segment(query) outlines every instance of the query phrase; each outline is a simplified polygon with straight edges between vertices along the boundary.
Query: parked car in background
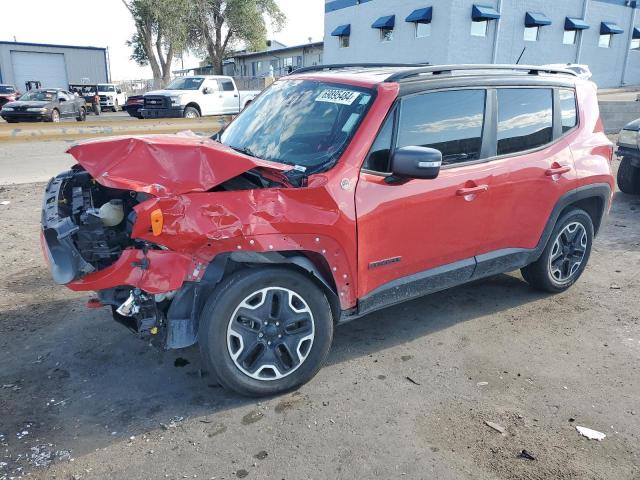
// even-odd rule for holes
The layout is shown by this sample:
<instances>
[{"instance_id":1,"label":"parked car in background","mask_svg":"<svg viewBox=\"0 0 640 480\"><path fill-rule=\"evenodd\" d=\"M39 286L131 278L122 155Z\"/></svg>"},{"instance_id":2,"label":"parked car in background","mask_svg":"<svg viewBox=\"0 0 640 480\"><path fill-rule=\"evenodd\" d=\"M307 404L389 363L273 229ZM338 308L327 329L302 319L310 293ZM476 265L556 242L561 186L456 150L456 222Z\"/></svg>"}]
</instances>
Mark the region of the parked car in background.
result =
<instances>
[{"instance_id":1,"label":"parked car in background","mask_svg":"<svg viewBox=\"0 0 640 480\"><path fill-rule=\"evenodd\" d=\"M619 189L624 193L636 195L640 195L640 118L626 125L619 135L617 144L618 148L617 154L621 157L621 162L618 171L617 179Z\"/></svg>"},{"instance_id":2,"label":"parked car in background","mask_svg":"<svg viewBox=\"0 0 640 480\"><path fill-rule=\"evenodd\" d=\"M4 84L0 84L0 108L4 105L9 102L15 101L20 94L13 85Z\"/></svg>"},{"instance_id":3,"label":"parked car in background","mask_svg":"<svg viewBox=\"0 0 640 480\"><path fill-rule=\"evenodd\" d=\"M101 114L100 98L98 92L98 88L96 84L92 85L86 84L70 84L68 90L85 99L85 108L87 112L91 112L97 115Z\"/></svg>"},{"instance_id":4,"label":"parked car in background","mask_svg":"<svg viewBox=\"0 0 640 480\"><path fill-rule=\"evenodd\" d=\"M385 307L471 281L518 269L533 288L552 293L566 292L587 268L595 235L610 207L615 184L610 167L614 148L602 129L595 85L569 71L521 66L355 66L308 67L275 82L211 141L195 135L173 135L97 140L73 146L69 151L79 164L48 182L42 212L42 245L56 282L77 291L99 291L92 305L112 307L115 319L167 349L188 347L198 342L206 369L226 387L244 395L265 396L292 390L314 377L327 357L336 324L353 320Z\"/></svg>"},{"instance_id":5,"label":"parked car in background","mask_svg":"<svg viewBox=\"0 0 640 480\"><path fill-rule=\"evenodd\" d=\"M141 112L140 112L144 105L144 96L142 95L129 96L126 103L123 107L123 110L127 111L129 115L136 118L141 119L143 118Z\"/></svg>"},{"instance_id":6,"label":"parked car in background","mask_svg":"<svg viewBox=\"0 0 640 480\"><path fill-rule=\"evenodd\" d=\"M115 112L119 111L121 107L125 105L127 100L127 95L119 88L114 84L105 84L98 84L97 88L100 99L101 110L111 110Z\"/></svg>"},{"instance_id":7,"label":"parked car in background","mask_svg":"<svg viewBox=\"0 0 640 480\"><path fill-rule=\"evenodd\" d=\"M13 123L23 121L37 121L58 122L63 118L75 118L79 121L84 121L86 118L85 98L79 97L72 93L61 89L39 89L30 91L21 96L19 100L5 104L0 111L0 116L9 123Z\"/></svg>"},{"instance_id":8,"label":"parked car in background","mask_svg":"<svg viewBox=\"0 0 640 480\"><path fill-rule=\"evenodd\" d=\"M239 91L232 77L222 76L186 76L177 78L162 90L149 92L144 95L144 106L141 112L142 118L166 118L173 117L196 118L201 116L222 115L234 115L240 112L259 95L260 91Z\"/></svg>"}]
</instances>

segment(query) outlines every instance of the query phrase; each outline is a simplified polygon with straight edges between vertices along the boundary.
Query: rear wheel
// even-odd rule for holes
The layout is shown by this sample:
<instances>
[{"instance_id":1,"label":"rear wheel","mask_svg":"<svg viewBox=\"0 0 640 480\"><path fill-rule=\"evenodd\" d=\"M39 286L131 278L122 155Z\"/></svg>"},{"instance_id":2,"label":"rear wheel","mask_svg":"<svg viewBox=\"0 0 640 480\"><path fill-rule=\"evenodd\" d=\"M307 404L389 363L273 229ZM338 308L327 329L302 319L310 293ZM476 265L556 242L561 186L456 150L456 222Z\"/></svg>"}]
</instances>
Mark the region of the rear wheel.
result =
<instances>
[{"instance_id":1,"label":"rear wheel","mask_svg":"<svg viewBox=\"0 0 640 480\"><path fill-rule=\"evenodd\" d=\"M77 121L81 122L86 120L86 111L85 107L80 107L79 114L76 118Z\"/></svg>"},{"instance_id":2,"label":"rear wheel","mask_svg":"<svg viewBox=\"0 0 640 480\"><path fill-rule=\"evenodd\" d=\"M185 118L196 118L200 117L200 112L194 107L186 107L184 111L183 116Z\"/></svg>"},{"instance_id":3,"label":"rear wheel","mask_svg":"<svg viewBox=\"0 0 640 480\"><path fill-rule=\"evenodd\" d=\"M594 229L592 219L585 211L576 208L567 212L559 219L541 256L537 261L525 267L521 271L524 278L530 285L537 289L553 293L558 293L566 290L576 282L585 269L590 256L594 234Z\"/></svg>"},{"instance_id":4,"label":"rear wheel","mask_svg":"<svg viewBox=\"0 0 640 480\"><path fill-rule=\"evenodd\" d=\"M624 193L635 195L640 194L640 167L633 166L631 157L623 157L618 170L617 179L619 189Z\"/></svg>"},{"instance_id":5,"label":"rear wheel","mask_svg":"<svg viewBox=\"0 0 640 480\"><path fill-rule=\"evenodd\" d=\"M317 373L328 354L333 336L333 321L330 306L321 288L303 274L284 268L275 267L247 269L234 273L218 285L202 312L199 336L200 349L205 365L225 387L247 396L265 396L289 391L308 381Z\"/></svg>"}]
</instances>

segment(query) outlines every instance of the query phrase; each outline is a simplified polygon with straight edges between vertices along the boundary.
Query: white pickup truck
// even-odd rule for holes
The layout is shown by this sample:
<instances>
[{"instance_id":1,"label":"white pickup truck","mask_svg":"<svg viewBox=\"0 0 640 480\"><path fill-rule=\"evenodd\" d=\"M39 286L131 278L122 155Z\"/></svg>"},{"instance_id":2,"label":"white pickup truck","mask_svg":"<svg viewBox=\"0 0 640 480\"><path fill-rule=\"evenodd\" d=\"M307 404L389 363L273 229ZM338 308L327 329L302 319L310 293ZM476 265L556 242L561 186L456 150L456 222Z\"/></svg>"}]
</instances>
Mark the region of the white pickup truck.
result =
<instances>
[{"instance_id":1,"label":"white pickup truck","mask_svg":"<svg viewBox=\"0 0 640 480\"><path fill-rule=\"evenodd\" d=\"M109 109L115 112L120 110L127 102L127 95L120 90L115 84L97 84L97 91L100 98L100 102L101 110L107 110Z\"/></svg>"},{"instance_id":2,"label":"white pickup truck","mask_svg":"<svg viewBox=\"0 0 640 480\"><path fill-rule=\"evenodd\" d=\"M163 90L149 92L144 95L144 105L140 112L142 118L173 118L177 117L192 118L204 116L237 114L261 92L257 91L239 91L232 77L224 76L187 76L177 78Z\"/></svg>"}]
</instances>

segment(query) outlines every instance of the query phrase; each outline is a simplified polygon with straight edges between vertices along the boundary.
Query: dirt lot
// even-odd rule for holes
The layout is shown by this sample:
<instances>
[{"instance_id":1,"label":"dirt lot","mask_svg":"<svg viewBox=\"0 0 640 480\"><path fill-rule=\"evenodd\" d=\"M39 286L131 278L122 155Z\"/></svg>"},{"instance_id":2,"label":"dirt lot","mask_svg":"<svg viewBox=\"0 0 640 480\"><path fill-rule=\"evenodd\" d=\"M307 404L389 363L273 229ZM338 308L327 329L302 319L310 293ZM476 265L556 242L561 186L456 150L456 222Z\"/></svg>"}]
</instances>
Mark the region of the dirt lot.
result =
<instances>
[{"instance_id":1,"label":"dirt lot","mask_svg":"<svg viewBox=\"0 0 640 480\"><path fill-rule=\"evenodd\" d=\"M236 479L342 479L367 478L470 479L640 479L640 199L618 194L612 213L596 243L588 270L574 289L555 297L528 289L518 273L502 275L382 311L337 329L334 346L328 364L310 384L287 396L257 402L235 397L202 378L196 349L160 354L114 323L106 310L85 310L86 294L74 294L53 284L39 252L38 235L41 184L0 187L0 199L12 202L0 208L0 390L0 479L15 477L70 479ZM608 435L601 443L577 434L577 425L593 428ZM504 427L504 435L484 424L488 420ZM535 460L519 457L524 448Z\"/></svg>"}]
</instances>

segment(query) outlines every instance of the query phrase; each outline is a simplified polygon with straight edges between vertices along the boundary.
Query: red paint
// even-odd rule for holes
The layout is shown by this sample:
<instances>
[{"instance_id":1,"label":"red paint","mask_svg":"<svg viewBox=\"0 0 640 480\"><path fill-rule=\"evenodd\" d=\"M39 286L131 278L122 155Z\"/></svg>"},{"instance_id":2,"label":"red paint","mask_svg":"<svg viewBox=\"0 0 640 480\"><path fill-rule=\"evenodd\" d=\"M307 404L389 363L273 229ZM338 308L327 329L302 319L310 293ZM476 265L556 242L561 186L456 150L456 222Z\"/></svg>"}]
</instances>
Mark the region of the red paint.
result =
<instances>
[{"instance_id":1,"label":"red paint","mask_svg":"<svg viewBox=\"0 0 640 480\"><path fill-rule=\"evenodd\" d=\"M384 284L404 276L501 248L531 248L536 245L553 206L563 194L586 183L605 182L614 187L609 165L611 146L603 132L592 87L588 83L576 80L580 110L580 128L542 151L477 164L444 169L436 180L411 180L403 184L386 184L383 177L361 172L361 166L385 118L398 95L399 84L383 83L375 76L324 74L304 75L313 79L377 88L377 96L369 112L337 165L327 172L311 176L305 188L287 186L282 173L291 167L247 157L215 142L192 136L155 136L136 138L119 138L85 143L68 150L103 186L149 193L151 197L135 207L137 219L131 236L167 247L167 251L148 251L146 270L139 266L144 256L140 250L127 249L116 263L68 285L75 290L98 290L123 285L135 286L154 294L179 289L184 281L199 281L207 264L222 252L302 251L334 280L343 310L355 306L358 299ZM266 175L286 185L281 188L208 193L213 187L256 167L262 169ZM159 236L152 233L151 212L161 209L164 222ZM368 264L400 256L402 261L371 269Z\"/></svg>"}]
</instances>

